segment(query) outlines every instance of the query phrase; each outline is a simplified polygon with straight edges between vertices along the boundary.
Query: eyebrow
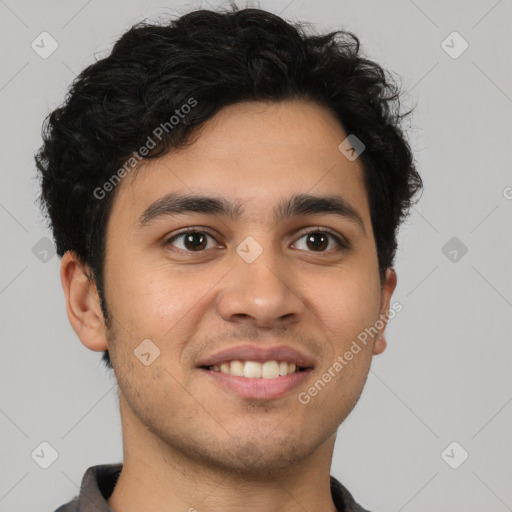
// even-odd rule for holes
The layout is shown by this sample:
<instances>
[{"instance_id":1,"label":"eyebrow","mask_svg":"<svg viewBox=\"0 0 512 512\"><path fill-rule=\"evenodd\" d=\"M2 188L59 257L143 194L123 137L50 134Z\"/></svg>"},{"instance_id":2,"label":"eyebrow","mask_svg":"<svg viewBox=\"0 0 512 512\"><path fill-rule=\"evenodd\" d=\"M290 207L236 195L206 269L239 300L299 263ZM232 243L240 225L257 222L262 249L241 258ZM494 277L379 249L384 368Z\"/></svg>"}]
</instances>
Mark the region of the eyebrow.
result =
<instances>
[{"instance_id":1,"label":"eyebrow","mask_svg":"<svg viewBox=\"0 0 512 512\"><path fill-rule=\"evenodd\" d=\"M222 197L217 197L198 195L184 195L176 193L170 193L158 199L146 208L139 218L138 224L141 229L158 218L190 213L196 213L225 216L233 220L239 220L243 214L243 207L238 201L232 202ZM280 222L290 217L323 214L335 215L354 222L358 224L366 236L365 226L361 216L355 208L341 195L318 196L307 194L297 194L281 201L274 209L274 222Z\"/></svg>"}]
</instances>

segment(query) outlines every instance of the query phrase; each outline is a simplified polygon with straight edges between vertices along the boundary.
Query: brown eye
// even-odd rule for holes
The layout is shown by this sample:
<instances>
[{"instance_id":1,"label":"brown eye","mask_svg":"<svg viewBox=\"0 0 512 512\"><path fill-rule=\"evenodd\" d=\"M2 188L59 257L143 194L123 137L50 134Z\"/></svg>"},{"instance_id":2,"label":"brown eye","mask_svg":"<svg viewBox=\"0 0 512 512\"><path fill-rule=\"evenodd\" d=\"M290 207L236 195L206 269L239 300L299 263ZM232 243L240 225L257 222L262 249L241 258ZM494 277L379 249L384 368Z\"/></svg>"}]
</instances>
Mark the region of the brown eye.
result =
<instances>
[{"instance_id":1,"label":"brown eye","mask_svg":"<svg viewBox=\"0 0 512 512\"><path fill-rule=\"evenodd\" d=\"M306 235L306 244L311 248L315 250L325 250L329 243L329 238L326 234L322 233L313 233Z\"/></svg>"},{"instance_id":2,"label":"brown eye","mask_svg":"<svg viewBox=\"0 0 512 512\"><path fill-rule=\"evenodd\" d=\"M341 238L328 231L317 229L318 230L311 231L301 236L300 240L304 239L306 241L304 245L309 252L326 252L329 250L334 249L347 248L347 244L343 242Z\"/></svg>"},{"instance_id":3,"label":"brown eye","mask_svg":"<svg viewBox=\"0 0 512 512\"><path fill-rule=\"evenodd\" d=\"M208 242L208 238L214 239L213 237L207 233L200 231L190 230L179 234L173 237L166 242L166 245L172 245L183 251L190 252L201 252L207 248ZM173 242L180 241L177 245Z\"/></svg>"}]
</instances>

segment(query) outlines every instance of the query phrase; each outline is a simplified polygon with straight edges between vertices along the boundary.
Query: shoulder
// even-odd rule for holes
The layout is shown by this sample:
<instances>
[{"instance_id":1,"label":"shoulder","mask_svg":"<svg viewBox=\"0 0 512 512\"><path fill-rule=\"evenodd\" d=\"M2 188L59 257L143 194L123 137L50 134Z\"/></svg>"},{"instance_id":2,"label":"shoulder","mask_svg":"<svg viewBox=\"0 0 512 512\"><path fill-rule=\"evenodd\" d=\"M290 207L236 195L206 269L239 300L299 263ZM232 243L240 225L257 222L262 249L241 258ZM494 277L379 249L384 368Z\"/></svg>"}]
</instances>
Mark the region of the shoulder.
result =
<instances>
[{"instance_id":1,"label":"shoulder","mask_svg":"<svg viewBox=\"0 0 512 512\"><path fill-rule=\"evenodd\" d=\"M67 503L62 505L53 512L79 512L79 506L78 497L74 497L71 501Z\"/></svg>"},{"instance_id":2,"label":"shoulder","mask_svg":"<svg viewBox=\"0 0 512 512\"><path fill-rule=\"evenodd\" d=\"M339 512L371 512L360 505L355 501L351 493L335 478L331 474L330 481L331 493L333 497L333 501Z\"/></svg>"},{"instance_id":3,"label":"shoulder","mask_svg":"<svg viewBox=\"0 0 512 512\"><path fill-rule=\"evenodd\" d=\"M110 496L116 484L122 468L122 462L115 464L105 464L89 467L83 476L79 495L74 497L72 500L56 509L54 512L78 512L85 510L93 509L97 512L112 512L106 501Z\"/></svg>"}]
</instances>

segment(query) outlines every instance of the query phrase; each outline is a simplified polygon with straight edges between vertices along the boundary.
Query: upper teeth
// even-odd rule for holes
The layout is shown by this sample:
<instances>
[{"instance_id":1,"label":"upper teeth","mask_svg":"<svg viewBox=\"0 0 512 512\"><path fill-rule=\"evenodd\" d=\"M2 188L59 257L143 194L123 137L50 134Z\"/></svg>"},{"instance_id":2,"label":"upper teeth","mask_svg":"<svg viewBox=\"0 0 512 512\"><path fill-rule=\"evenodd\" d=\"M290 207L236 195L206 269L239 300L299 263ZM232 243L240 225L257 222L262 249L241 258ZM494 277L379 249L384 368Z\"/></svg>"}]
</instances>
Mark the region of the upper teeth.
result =
<instances>
[{"instance_id":1,"label":"upper teeth","mask_svg":"<svg viewBox=\"0 0 512 512\"><path fill-rule=\"evenodd\" d=\"M248 361L232 360L216 365L211 366L210 369L235 376L251 378L258 378L271 379L294 373L297 369L296 364L284 361L279 362L275 360L267 361L263 363L252 361Z\"/></svg>"}]
</instances>

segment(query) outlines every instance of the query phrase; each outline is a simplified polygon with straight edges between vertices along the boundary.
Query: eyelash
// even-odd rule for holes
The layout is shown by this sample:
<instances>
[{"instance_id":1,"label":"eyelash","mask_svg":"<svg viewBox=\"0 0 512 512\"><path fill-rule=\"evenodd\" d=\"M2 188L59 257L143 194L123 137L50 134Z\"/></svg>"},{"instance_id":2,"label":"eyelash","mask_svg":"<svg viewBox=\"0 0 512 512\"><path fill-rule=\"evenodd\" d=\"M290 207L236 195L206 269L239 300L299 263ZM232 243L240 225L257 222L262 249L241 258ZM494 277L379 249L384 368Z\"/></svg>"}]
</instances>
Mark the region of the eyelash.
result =
<instances>
[{"instance_id":1,"label":"eyelash","mask_svg":"<svg viewBox=\"0 0 512 512\"><path fill-rule=\"evenodd\" d=\"M317 227L301 234L298 239L299 240L307 235L319 233L327 234L334 239L338 246L337 250L341 250L350 248L350 244L343 238L331 231L330 229ZM191 227L173 236L166 241L164 245L171 245L172 242L191 233L200 233L208 235L215 240L214 235L207 231L198 227ZM208 250L196 251L192 251L180 249L176 249L180 252L190 254L197 254L206 252ZM332 252L332 249L327 251L319 251L320 254ZM315 251L306 251L309 252L317 252Z\"/></svg>"}]
</instances>

